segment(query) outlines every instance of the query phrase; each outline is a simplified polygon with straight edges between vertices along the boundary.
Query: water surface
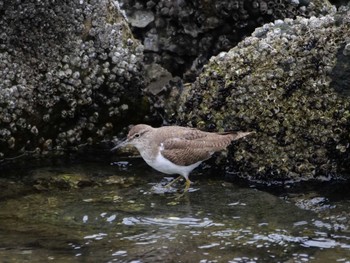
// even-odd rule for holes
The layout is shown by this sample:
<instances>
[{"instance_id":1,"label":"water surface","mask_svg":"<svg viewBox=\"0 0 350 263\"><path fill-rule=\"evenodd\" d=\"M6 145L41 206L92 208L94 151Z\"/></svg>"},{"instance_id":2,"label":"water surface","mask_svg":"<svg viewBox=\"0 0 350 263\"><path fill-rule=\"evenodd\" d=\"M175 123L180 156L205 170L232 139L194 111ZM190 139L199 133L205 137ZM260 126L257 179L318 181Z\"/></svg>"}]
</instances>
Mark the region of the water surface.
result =
<instances>
[{"instance_id":1,"label":"water surface","mask_svg":"<svg viewBox=\"0 0 350 263\"><path fill-rule=\"evenodd\" d=\"M12 170L2 174L0 181L0 257L8 262L211 262L350 262L350 236L348 219L350 212L348 186L344 184L325 185L298 191L293 186L291 190L273 191L226 181L225 177L209 170L198 171L191 178L195 183L188 194L177 200L177 190L184 188L181 182L168 190L163 186L172 179L149 168L142 160L132 159L110 165L104 162L96 163L90 162L72 165L61 165L31 169Z\"/></svg>"}]
</instances>

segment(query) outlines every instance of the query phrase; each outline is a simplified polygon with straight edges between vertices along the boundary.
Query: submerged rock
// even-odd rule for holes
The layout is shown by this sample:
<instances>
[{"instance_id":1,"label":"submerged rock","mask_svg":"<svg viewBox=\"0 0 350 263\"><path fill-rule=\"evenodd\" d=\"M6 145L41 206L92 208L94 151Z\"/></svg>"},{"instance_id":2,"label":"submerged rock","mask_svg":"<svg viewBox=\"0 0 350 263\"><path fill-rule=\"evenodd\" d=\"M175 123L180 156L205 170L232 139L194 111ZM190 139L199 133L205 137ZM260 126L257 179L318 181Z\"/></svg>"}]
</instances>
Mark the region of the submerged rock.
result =
<instances>
[{"instance_id":1,"label":"submerged rock","mask_svg":"<svg viewBox=\"0 0 350 263\"><path fill-rule=\"evenodd\" d=\"M45 155L50 153L59 154L69 149L77 149L78 146L97 143L110 138L125 126L126 120L136 122L146 114L148 107L147 102L140 92L144 84L142 63L143 55L143 46L134 38L116 1L107 0L97 1L30 1L1 1L0 10L0 162L24 155Z\"/></svg>"},{"instance_id":2,"label":"submerged rock","mask_svg":"<svg viewBox=\"0 0 350 263\"><path fill-rule=\"evenodd\" d=\"M350 23L350 8L342 8L338 12L317 18L316 17L279 20L256 29L252 35L238 44L238 46L211 59L195 82L183 90L179 99L166 109L167 115L181 124L209 130L236 130L256 131L257 135L236 144L229 158L228 170L254 180L270 181L281 180L306 180L331 178L336 175L349 173L350 149L350 99L348 93L339 90L349 88L342 85L338 78L343 74L343 79L348 80L349 59L340 59L349 43Z\"/></svg>"}]
</instances>

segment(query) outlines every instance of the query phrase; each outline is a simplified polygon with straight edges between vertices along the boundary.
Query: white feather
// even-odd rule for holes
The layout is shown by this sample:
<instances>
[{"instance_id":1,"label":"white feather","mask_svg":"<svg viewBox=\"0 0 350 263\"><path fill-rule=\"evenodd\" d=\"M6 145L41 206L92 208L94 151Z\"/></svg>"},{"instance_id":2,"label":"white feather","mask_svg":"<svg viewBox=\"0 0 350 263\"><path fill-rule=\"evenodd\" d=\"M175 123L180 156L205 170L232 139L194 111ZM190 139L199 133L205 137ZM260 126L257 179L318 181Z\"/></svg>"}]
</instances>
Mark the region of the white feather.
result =
<instances>
[{"instance_id":1,"label":"white feather","mask_svg":"<svg viewBox=\"0 0 350 263\"><path fill-rule=\"evenodd\" d=\"M187 179L190 172L201 164L202 161L199 161L193 164L187 166L183 166L177 165L171 162L162 156L161 151L160 151L155 159L148 159L144 158L144 159L148 165L149 165L156 170L166 174L179 174L183 176ZM165 148L161 144L161 148Z\"/></svg>"}]
</instances>

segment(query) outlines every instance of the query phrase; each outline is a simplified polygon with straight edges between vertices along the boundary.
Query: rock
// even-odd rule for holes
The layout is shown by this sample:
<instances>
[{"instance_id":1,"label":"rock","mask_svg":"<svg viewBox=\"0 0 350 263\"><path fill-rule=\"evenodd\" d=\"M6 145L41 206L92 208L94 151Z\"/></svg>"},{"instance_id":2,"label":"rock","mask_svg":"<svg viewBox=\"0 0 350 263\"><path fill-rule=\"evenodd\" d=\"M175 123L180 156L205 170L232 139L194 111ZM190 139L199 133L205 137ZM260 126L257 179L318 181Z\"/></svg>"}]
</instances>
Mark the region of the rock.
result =
<instances>
[{"instance_id":1,"label":"rock","mask_svg":"<svg viewBox=\"0 0 350 263\"><path fill-rule=\"evenodd\" d=\"M145 85L143 77L143 46L134 39L126 21L116 2L111 0L93 1L69 1L59 2L30 0L28 1L1 1L0 10L1 15L0 26L0 163L22 155L39 156L51 154L61 154L68 150L75 150L83 145L97 143L108 140L125 126L125 120L137 122L148 113L148 100L141 94L141 90Z\"/></svg>"},{"instance_id":2,"label":"rock","mask_svg":"<svg viewBox=\"0 0 350 263\"><path fill-rule=\"evenodd\" d=\"M130 0L121 0L121 8L125 11L136 37L142 41L145 47L145 61L150 64L154 62L161 65L174 76L185 77L185 81L193 81L202 67L212 55L216 55L222 51L227 51L248 35L257 27L277 19L292 18L299 16L308 17L326 12L330 6L328 0L290 0L286 1L276 0L251 0L197 1L179 1L157 0L152 1Z\"/></svg>"},{"instance_id":3,"label":"rock","mask_svg":"<svg viewBox=\"0 0 350 263\"><path fill-rule=\"evenodd\" d=\"M342 85L349 82L349 59L344 58L344 51L349 42L350 26L350 8L343 7L338 12L319 17L289 19L279 20L256 29L253 34L245 39L228 52L223 52L211 59L195 82L183 90L179 99L165 103L168 118L175 119L178 124L209 130L233 130L256 131L257 135L236 143L229 159L228 171L256 181L269 182L276 181L323 180L349 174L350 148L350 99L347 85Z\"/></svg>"},{"instance_id":4,"label":"rock","mask_svg":"<svg viewBox=\"0 0 350 263\"><path fill-rule=\"evenodd\" d=\"M144 66L146 67L146 75L148 80L147 83L149 83L145 90L148 92L152 93L153 95L157 95L169 82L173 78L171 74L165 69L159 65L154 63L152 64Z\"/></svg>"},{"instance_id":5,"label":"rock","mask_svg":"<svg viewBox=\"0 0 350 263\"><path fill-rule=\"evenodd\" d=\"M148 11L142 11L138 10L131 14L133 15L128 17L128 20L133 27L142 28L144 28L152 22L154 21L154 15L152 12Z\"/></svg>"}]
</instances>

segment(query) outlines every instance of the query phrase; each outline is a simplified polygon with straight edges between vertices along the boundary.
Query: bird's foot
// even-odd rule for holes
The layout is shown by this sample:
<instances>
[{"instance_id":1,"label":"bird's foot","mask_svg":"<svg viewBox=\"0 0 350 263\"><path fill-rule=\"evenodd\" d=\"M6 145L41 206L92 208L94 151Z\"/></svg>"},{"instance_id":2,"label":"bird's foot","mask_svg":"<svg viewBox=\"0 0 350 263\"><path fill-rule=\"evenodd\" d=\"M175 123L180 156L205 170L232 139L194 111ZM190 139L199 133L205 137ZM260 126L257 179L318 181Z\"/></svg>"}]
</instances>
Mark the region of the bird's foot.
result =
<instances>
[{"instance_id":1,"label":"bird's foot","mask_svg":"<svg viewBox=\"0 0 350 263\"><path fill-rule=\"evenodd\" d=\"M178 176L177 178L173 180L169 183L166 185L165 184L165 188L169 188L175 183L182 178L182 176Z\"/></svg>"},{"instance_id":2,"label":"bird's foot","mask_svg":"<svg viewBox=\"0 0 350 263\"><path fill-rule=\"evenodd\" d=\"M177 194L176 200L177 200L184 196L189 190L190 184L191 186L191 182L190 180L186 178L185 187L184 192L178 195Z\"/></svg>"}]
</instances>

